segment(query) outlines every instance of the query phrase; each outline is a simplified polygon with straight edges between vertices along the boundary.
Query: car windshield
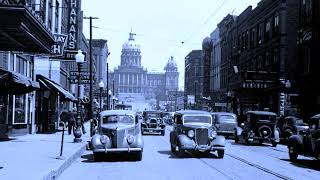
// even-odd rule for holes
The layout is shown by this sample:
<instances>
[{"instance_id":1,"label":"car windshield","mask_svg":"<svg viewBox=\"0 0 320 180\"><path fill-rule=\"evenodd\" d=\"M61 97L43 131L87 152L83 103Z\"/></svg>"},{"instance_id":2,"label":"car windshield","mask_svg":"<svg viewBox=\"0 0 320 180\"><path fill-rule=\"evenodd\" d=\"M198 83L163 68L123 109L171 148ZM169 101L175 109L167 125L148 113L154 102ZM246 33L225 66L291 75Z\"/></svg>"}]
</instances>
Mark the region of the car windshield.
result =
<instances>
[{"instance_id":1,"label":"car windshield","mask_svg":"<svg viewBox=\"0 0 320 180\"><path fill-rule=\"evenodd\" d=\"M271 122L275 121L276 117L275 116L265 115L254 115L254 116L256 120L261 122L266 121Z\"/></svg>"},{"instance_id":2,"label":"car windshield","mask_svg":"<svg viewBox=\"0 0 320 180\"><path fill-rule=\"evenodd\" d=\"M147 116L149 118L160 118L161 117L160 113L148 113Z\"/></svg>"},{"instance_id":3,"label":"car windshield","mask_svg":"<svg viewBox=\"0 0 320 180\"><path fill-rule=\"evenodd\" d=\"M183 117L183 123L186 124L201 123L212 124L212 120L210 116L196 115L187 115Z\"/></svg>"},{"instance_id":4,"label":"car windshield","mask_svg":"<svg viewBox=\"0 0 320 180\"><path fill-rule=\"evenodd\" d=\"M235 123L236 121L237 120L233 117L235 116L229 115L219 115L218 121L224 123Z\"/></svg>"},{"instance_id":5,"label":"car windshield","mask_svg":"<svg viewBox=\"0 0 320 180\"><path fill-rule=\"evenodd\" d=\"M134 120L133 117L126 115L113 115L109 116L103 117L103 124L134 124Z\"/></svg>"}]
</instances>

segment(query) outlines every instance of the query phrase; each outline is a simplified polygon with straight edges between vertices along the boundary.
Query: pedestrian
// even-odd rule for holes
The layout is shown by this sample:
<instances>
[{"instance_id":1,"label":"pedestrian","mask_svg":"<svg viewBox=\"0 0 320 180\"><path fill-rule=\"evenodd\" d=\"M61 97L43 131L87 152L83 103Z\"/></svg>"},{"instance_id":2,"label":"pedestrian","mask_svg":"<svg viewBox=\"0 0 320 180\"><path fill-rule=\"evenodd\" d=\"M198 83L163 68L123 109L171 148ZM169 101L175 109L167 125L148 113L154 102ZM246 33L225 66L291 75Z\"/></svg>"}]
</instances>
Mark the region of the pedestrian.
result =
<instances>
[{"instance_id":1,"label":"pedestrian","mask_svg":"<svg viewBox=\"0 0 320 180\"><path fill-rule=\"evenodd\" d=\"M80 117L82 132L84 134L86 134L86 131L84 125L84 108L81 108L80 112L81 118Z\"/></svg>"},{"instance_id":2,"label":"pedestrian","mask_svg":"<svg viewBox=\"0 0 320 180\"><path fill-rule=\"evenodd\" d=\"M72 134L75 128L75 122L76 112L76 108L73 108L72 112L70 111L69 110L68 123L68 133L70 136L71 132Z\"/></svg>"}]
</instances>

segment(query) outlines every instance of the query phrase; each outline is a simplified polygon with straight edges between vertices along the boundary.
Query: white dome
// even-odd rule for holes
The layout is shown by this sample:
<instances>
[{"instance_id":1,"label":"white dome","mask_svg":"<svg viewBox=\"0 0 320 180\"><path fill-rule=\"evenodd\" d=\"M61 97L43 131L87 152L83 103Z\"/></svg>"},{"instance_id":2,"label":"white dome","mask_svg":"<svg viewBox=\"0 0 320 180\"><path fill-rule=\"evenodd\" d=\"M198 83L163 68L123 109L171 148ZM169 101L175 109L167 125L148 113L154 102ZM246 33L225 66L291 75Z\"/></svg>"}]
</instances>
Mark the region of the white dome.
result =
<instances>
[{"instance_id":1,"label":"white dome","mask_svg":"<svg viewBox=\"0 0 320 180\"><path fill-rule=\"evenodd\" d=\"M130 32L129 34L129 38L128 41L125 42L122 47L123 50L127 50L140 51L140 45L138 45L135 41L134 37L133 36L137 34L135 34Z\"/></svg>"}]
</instances>

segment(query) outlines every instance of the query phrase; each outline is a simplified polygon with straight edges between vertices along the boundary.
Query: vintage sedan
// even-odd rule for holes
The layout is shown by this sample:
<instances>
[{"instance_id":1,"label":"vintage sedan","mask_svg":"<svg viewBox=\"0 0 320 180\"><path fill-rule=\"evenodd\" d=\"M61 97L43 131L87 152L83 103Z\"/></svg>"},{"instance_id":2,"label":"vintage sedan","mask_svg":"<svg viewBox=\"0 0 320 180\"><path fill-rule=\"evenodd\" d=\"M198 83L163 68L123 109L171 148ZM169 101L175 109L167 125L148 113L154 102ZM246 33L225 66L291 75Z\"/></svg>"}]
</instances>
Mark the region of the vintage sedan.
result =
<instances>
[{"instance_id":1,"label":"vintage sedan","mask_svg":"<svg viewBox=\"0 0 320 180\"><path fill-rule=\"evenodd\" d=\"M277 116L275 113L266 111L248 111L246 114L246 118L244 122L240 126L235 129L235 142L238 143L239 141L243 141L247 144L255 142L259 142L261 145L264 141L265 142L271 143L273 147L276 147L280 140L279 133L278 129L276 128L277 120Z\"/></svg>"},{"instance_id":2,"label":"vintage sedan","mask_svg":"<svg viewBox=\"0 0 320 180\"><path fill-rule=\"evenodd\" d=\"M289 155L290 161L296 161L298 157L298 155L303 155L316 158L318 160L320 160L320 114L317 114L312 117L310 121L309 129L306 131L304 135L293 135L289 138L287 146L288 146L289 151Z\"/></svg>"},{"instance_id":3,"label":"vintage sedan","mask_svg":"<svg viewBox=\"0 0 320 180\"><path fill-rule=\"evenodd\" d=\"M216 129L213 125L212 115L208 112L204 111L190 110L184 110L182 111L178 111L174 114L174 118L173 131L170 132L170 136L171 152L181 157L185 155L185 151L193 151L210 153L211 152L217 151L218 157L223 158L224 157L225 143L225 137L217 135Z\"/></svg>"},{"instance_id":4,"label":"vintage sedan","mask_svg":"<svg viewBox=\"0 0 320 180\"><path fill-rule=\"evenodd\" d=\"M305 133L309 128L308 124L304 123L303 120L297 117L293 116L288 116L282 119L280 118L278 123L278 127L280 130L280 135L283 140L287 141L289 137L295 134L305 134Z\"/></svg>"},{"instance_id":5,"label":"vintage sedan","mask_svg":"<svg viewBox=\"0 0 320 180\"><path fill-rule=\"evenodd\" d=\"M100 161L104 156L105 154L114 153L128 153L134 156L136 160L142 160L142 155L144 143L141 133L141 126L138 119L138 116L135 112L127 110L110 110L108 111L104 111L100 113L100 119L98 125L97 131L91 140L92 148L95 161Z\"/></svg>"},{"instance_id":6,"label":"vintage sedan","mask_svg":"<svg viewBox=\"0 0 320 180\"><path fill-rule=\"evenodd\" d=\"M228 138L229 136L233 136L234 135L234 131L238 126L237 117L234 113L222 112L213 112L212 114L214 118L214 125L216 126L218 135L223 135Z\"/></svg>"},{"instance_id":7,"label":"vintage sedan","mask_svg":"<svg viewBox=\"0 0 320 180\"><path fill-rule=\"evenodd\" d=\"M143 121L141 125L142 134L159 134L163 136L165 135L165 128L166 126L163 119L163 113L160 111L144 111L143 114Z\"/></svg>"}]
</instances>

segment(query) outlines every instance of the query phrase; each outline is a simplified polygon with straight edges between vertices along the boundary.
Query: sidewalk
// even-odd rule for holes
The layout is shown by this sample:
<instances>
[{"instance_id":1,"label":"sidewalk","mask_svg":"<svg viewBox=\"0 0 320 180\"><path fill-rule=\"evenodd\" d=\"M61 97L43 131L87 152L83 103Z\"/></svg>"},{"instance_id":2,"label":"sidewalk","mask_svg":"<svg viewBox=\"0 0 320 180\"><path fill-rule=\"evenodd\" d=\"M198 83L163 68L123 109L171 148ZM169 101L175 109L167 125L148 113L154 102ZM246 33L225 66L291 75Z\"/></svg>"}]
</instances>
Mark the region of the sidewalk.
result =
<instances>
[{"instance_id":1,"label":"sidewalk","mask_svg":"<svg viewBox=\"0 0 320 180\"><path fill-rule=\"evenodd\" d=\"M6 141L0 141L0 179L3 180L12 179L17 180L28 179L32 180L51 179L55 179L76 159L85 151L87 142L90 138L90 124L88 122L84 124L87 133L82 136L82 143L73 143L73 134L68 136L67 130L65 131L63 153L64 160L55 159L60 155L61 139L62 132L58 132L53 134L33 134L12 138L12 140Z\"/></svg>"}]
</instances>

